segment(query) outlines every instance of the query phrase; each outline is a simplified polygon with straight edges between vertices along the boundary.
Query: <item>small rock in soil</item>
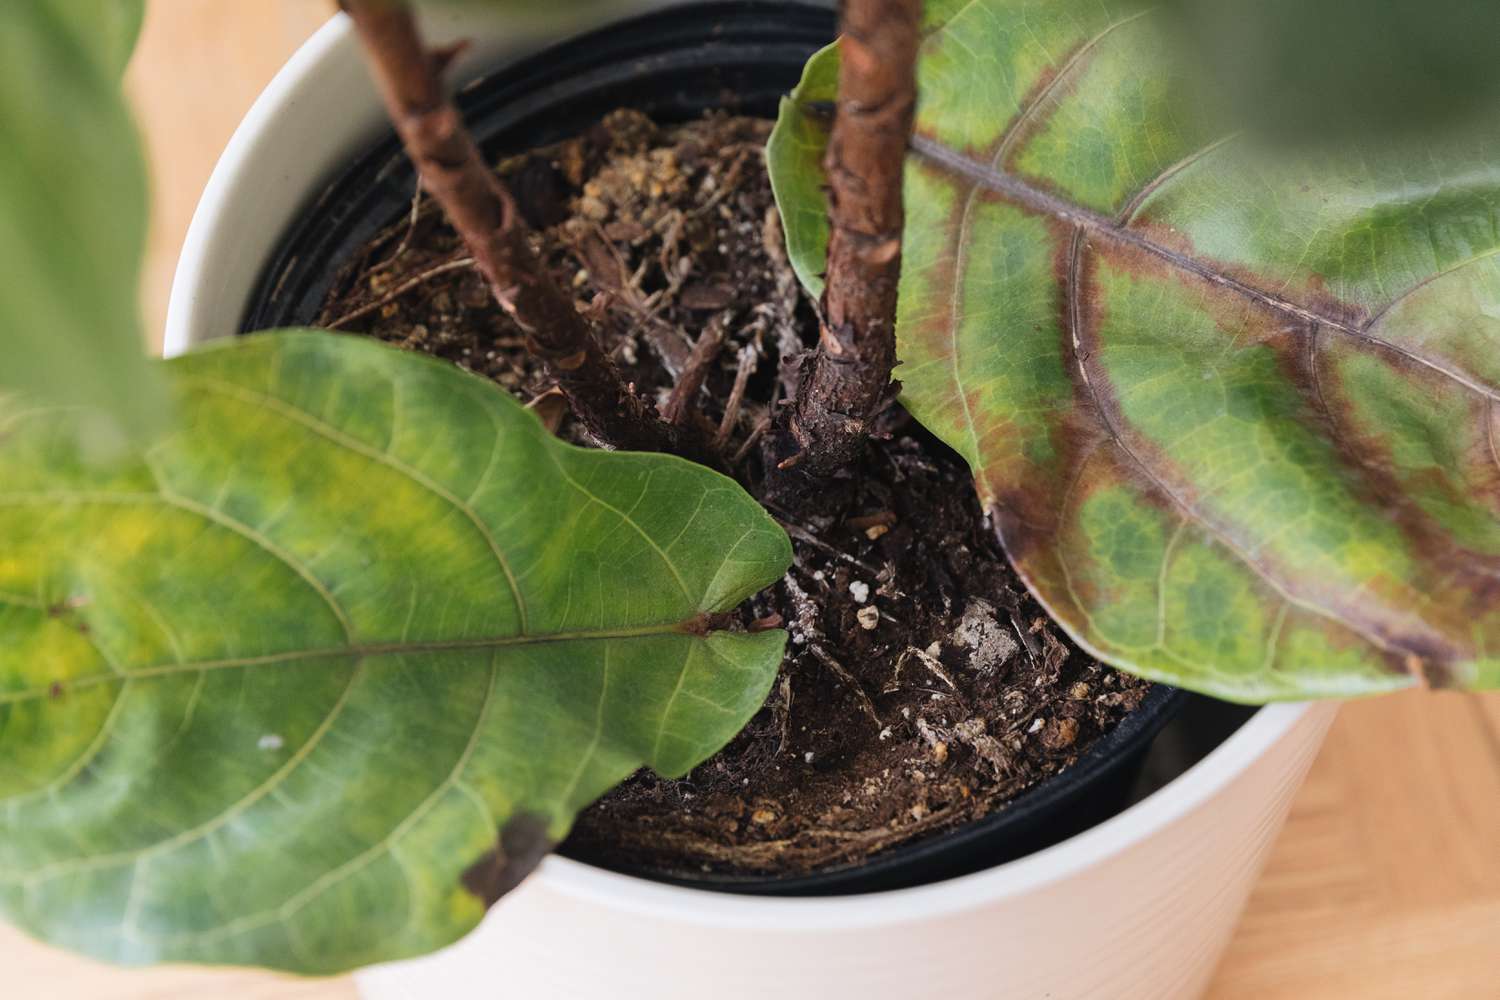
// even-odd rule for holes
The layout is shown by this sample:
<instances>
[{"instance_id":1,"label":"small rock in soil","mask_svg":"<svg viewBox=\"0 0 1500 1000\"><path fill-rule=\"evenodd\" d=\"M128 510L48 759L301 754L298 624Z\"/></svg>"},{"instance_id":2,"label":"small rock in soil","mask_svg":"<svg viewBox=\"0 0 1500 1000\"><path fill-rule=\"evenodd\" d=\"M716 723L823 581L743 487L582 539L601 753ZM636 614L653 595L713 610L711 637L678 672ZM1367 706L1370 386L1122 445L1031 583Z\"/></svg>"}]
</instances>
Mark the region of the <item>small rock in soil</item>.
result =
<instances>
[{"instance_id":1,"label":"small rock in soil","mask_svg":"<svg viewBox=\"0 0 1500 1000\"><path fill-rule=\"evenodd\" d=\"M971 668L986 676L992 676L1020 650L1008 624L1004 624L995 606L982 598L973 597L967 602L957 627L949 634L950 643L968 652L967 662Z\"/></svg>"}]
</instances>

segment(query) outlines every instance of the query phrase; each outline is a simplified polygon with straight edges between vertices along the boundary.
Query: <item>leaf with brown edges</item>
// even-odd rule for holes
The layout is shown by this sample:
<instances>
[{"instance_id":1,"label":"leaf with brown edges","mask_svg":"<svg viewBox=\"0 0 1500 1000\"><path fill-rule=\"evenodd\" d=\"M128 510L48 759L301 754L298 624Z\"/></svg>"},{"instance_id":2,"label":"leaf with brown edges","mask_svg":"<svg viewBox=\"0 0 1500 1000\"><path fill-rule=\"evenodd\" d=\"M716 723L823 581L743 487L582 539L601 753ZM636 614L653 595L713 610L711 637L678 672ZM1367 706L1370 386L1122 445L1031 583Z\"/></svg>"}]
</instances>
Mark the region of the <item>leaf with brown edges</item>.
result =
<instances>
[{"instance_id":1,"label":"leaf with brown edges","mask_svg":"<svg viewBox=\"0 0 1500 1000\"><path fill-rule=\"evenodd\" d=\"M921 104L905 181L908 214L898 330L906 406L967 459L1013 563L1060 623L1086 647L1124 670L1244 701L1358 694L1407 686L1421 676L1437 686L1500 687L1500 127L1498 118L1443 147L1269 161L1241 140L1199 133L1158 12L1140 3L1087 0L933 0L918 73ZM769 157L784 215L806 218L819 162L818 110L833 74L821 66L785 105ZM788 227L790 251L804 273L818 270L817 227Z\"/></svg>"}]
</instances>

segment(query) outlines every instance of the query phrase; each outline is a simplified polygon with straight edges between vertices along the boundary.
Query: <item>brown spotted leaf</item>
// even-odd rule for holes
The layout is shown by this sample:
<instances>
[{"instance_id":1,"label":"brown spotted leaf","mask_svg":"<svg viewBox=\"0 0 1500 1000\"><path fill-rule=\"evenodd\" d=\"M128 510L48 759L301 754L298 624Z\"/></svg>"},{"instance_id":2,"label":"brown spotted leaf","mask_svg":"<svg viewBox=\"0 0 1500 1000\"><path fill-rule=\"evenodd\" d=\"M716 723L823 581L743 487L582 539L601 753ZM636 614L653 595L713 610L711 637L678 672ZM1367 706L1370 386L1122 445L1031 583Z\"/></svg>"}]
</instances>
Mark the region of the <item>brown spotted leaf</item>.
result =
<instances>
[{"instance_id":1,"label":"brown spotted leaf","mask_svg":"<svg viewBox=\"0 0 1500 1000\"><path fill-rule=\"evenodd\" d=\"M1270 160L1242 140L1199 133L1158 12L1140 3L1092 0L931 0L919 74L921 105L906 177L908 219L898 328L906 406L967 459L1010 556L1035 593L1076 639L1122 669L1232 699L1252 701L1366 693L1412 684L1500 687L1500 118L1445 146ZM768 153L784 215L793 220L815 219L818 164L834 48L819 55L784 110ZM823 230L788 223L789 249L804 277L821 269Z\"/></svg>"}]
</instances>

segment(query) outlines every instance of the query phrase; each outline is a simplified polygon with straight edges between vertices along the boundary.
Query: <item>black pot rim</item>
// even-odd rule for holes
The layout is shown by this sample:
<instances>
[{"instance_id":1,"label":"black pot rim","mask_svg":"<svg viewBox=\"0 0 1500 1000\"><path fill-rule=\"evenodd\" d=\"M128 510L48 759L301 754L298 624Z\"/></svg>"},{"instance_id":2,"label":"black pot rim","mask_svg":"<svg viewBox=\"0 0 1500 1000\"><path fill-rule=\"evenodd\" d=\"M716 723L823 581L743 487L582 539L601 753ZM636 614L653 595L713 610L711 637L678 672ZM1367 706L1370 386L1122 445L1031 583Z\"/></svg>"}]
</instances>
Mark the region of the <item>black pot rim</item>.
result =
<instances>
[{"instance_id":1,"label":"black pot rim","mask_svg":"<svg viewBox=\"0 0 1500 1000\"><path fill-rule=\"evenodd\" d=\"M624 82L649 80L668 93L647 107L660 117L681 119L728 104L743 112L774 113L775 100L796 82L803 60L833 37L834 20L828 8L785 0L733 0L680 5L627 19L565 41L467 85L458 100L487 149L518 152L554 141L597 119L596 107L628 105L635 91L620 92ZM1157 684L1139 706L1069 766L984 817L883 852L857 865L789 877L706 875L689 877L572 858L600 870L706 891L783 896L847 895L930 883L992 867L1066 839L1079 829L1048 837L1048 820L1068 810L1086 809L1104 786L1126 786L1155 735L1187 703L1187 693ZM241 331L310 323L339 266L381 228L405 214L416 178L393 136L388 135L358 157L298 214L271 256L242 316ZM724 76L725 87L696 94L692 85L717 76ZM557 109L572 102L586 110L559 117ZM1007 851L1006 846L1025 841L1025 850Z\"/></svg>"},{"instance_id":2,"label":"black pot rim","mask_svg":"<svg viewBox=\"0 0 1500 1000\"><path fill-rule=\"evenodd\" d=\"M1192 696L1187 692L1157 683L1138 707L1095 743L1073 765L1049 777L983 817L915 841L887 849L857 864L790 876L706 874L687 877L626 865L607 866L560 852L566 857L604 870L674 886L732 894L796 897L846 896L932 884L997 867L1061 843L1110 817L1106 816L1063 837L1015 853L1004 849L1018 829L1037 827L1067 807L1089 796L1101 782L1127 771L1130 777L1157 733L1180 712ZM983 862L953 863L959 855L990 858ZM921 877L924 868L934 872L933 877Z\"/></svg>"}]
</instances>

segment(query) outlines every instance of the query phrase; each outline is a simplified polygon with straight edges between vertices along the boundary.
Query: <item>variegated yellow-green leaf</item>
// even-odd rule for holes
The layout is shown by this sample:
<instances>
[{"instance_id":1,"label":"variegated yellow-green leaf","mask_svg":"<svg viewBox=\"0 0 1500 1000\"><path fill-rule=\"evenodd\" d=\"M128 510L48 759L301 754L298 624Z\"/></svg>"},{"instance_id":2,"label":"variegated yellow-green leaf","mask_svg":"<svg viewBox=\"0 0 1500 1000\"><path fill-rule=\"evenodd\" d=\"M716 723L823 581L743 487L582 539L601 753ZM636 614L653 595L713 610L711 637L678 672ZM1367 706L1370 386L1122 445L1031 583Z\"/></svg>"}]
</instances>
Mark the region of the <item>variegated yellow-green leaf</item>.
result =
<instances>
[{"instance_id":1,"label":"variegated yellow-green leaf","mask_svg":"<svg viewBox=\"0 0 1500 1000\"><path fill-rule=\"evenodd\" d=\"M160 384L146 358L139 317L137 289L146 228L146 177L144 161L121 91L120 76L140 24L141 0L29 0L0 5L0 277L0 390L24 390L63 404L89 404L93 418L80 430L97 453L119 445L127 433L140 439L159 424L164 408Z\"/></svg>"},{"instance_id":2,"label":"variegated yellow-green leaf","mask_svg":"<svg viewBox=\"0 0 1500 1000\"><path fill-rule=\"evenodd\" d=\"M1157 10L1118 0L931 0L919 71L920 109L904 186L908 211L898 328L905 405L967 459L1012 560L1039 598L1074 637L1108 661L1142 675L1240 701L1359 694L1409 685L1418 674L1441 686L1500 687L1500 118L1491 115L1464 138L1420 151L1269 160L1238 139L1199 134ZM809 139L833 73L815 68L783 113L770 154L785 215L804 215L818 165L819 143ZM807 269L819 267L815 227L788 227L791 254Z\"/></svg>"},{"instance_id":3,"label":"variegated yellow-green leaf","mask_svg":"<svg viewBox=\"0 0 1500 1000\"><path fill-rule=\"evenodd\" d=\"M457 939L566 832L575 812L641 765L680 775L732 737L760 705L778 666L785 634L724 632L713 617L781 575L791 556L784 532L732 480L674 457L588 451L560 443L504 392L449 365L354 338L295 331L251 338L165 363L181 426L141 462L105 477L79 460L65 417L9 407L0 418L0 913L41 938L113 961L244 963L318 974L428 951Z\"/></svg>"}]
</instances>

